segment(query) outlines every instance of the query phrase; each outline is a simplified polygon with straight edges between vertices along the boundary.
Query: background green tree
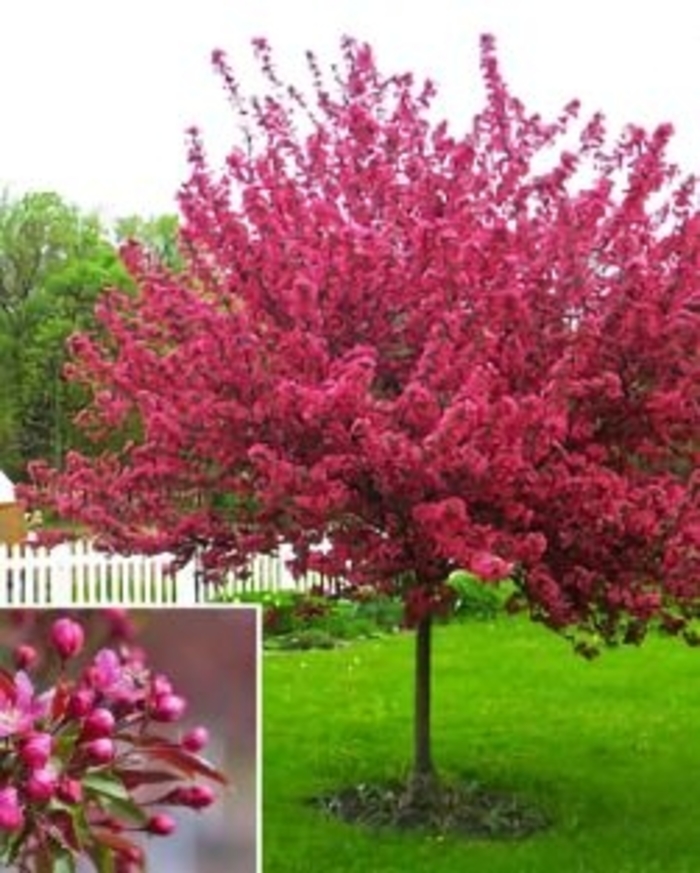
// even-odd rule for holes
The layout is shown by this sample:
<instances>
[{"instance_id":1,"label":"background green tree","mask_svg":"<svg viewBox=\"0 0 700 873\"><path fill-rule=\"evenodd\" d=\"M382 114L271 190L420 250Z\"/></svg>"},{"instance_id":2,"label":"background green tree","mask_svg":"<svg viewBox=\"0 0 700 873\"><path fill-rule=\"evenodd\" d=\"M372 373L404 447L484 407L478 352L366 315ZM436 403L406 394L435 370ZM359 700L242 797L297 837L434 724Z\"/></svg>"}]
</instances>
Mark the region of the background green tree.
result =
<instances>
[{"instance_id":1,"label":"background green tree","mask_svg":"<svg viewBox=\"0 0 700 873\"><path fill-rule=\"evenodd\" d=\"M63 370L67 358L66 341L75 332L96 329L94 306L102 291L113 286L126 290L133 284L119 256L120 245L135 239L146 253L175 272L181 267L177 216L166 215L143 218L133 214L108 225L96 214L82 211L53 192L31 192L15 198L6 192L0 195L0 465L14 479L22 480L28 461L44 457L60 468L65 452L72 447L91 453L84 433L73 425L85 399L82 387L64 379Z\"/></svg>"},{"instance_id":2,"label":"background green tree","mask_svg":"<svg viewBox=\"0 0 700 873\"><path fill-rule=\"evenodd\" d=\"M71 333L92 326L95 299L106 286L125 286L128 281L114 242L98 215L84 213L52 192L31 192L15 199L4 193L0 198L0 396L0 466L12 477L21 479L27 462L35 457L49 457L59 465L66 444L77 437L70 422L82 403L81 390L67 384L62 376L66 340Z\"/></svg>"},{"instance_id":3,"label":"background green tree","mask_svg":"<svg viewBox=\"0 0 700 873\"><path fill-rule=\"evenodd\" d=\"M168 214L146 218L136 215L132 215L117 219L115 223L115 231L116 239L119 244L132 240L136 241L148 252L171 271L177 272L182 269L184 262L181 251L179 236L179 220L177 215Z\"/></svg>"}]
</instances>

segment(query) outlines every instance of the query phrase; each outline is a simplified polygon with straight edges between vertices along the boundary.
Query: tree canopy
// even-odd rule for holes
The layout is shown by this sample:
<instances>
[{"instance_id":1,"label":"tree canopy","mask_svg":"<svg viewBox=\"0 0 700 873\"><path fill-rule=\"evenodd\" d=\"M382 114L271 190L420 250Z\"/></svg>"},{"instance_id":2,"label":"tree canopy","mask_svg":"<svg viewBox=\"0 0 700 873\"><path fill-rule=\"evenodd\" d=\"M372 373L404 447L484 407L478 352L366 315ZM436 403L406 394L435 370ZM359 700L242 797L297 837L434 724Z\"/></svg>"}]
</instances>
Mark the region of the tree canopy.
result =
<instances>
[{"instance_id":1,"label":"tree canopy","mask_svg":"<svg viewBox=\"0 0 700 873\"><path fill-rule=\"evenodd\" d=\"M700 483L697 472L700 424L700 234L696 179L683 176L665 157L671 126L648 131L634 125L612 138L600 113L579 121L580 106L572 101L553 122L528 112L502 80L491 38L483 38L481 59L486 103L464 135L432 119L433 84L381 73L369 46L347 39L330 78L311 54L312 97L281 80L264 40L254 46L269 89L261 96L247 98L222 52L213 56L245 136L231 150L221 172L210 167L199 132L190 132L190 176L180 195L185 265L174 274L132 245L123 253L138 293L111 293L98 304L102 338L84 334L73 341L73 378L90 389L93 401L83 423L98 436L127 426L131 437L98 457L70 454L64 473L35 466L35 495L99 531L105 542L133 549L169 549L185 559L199 548L212 567L230 566L286 541L295 547L297 569L312 565L404 596L408 623L423 627L449 596L445 581L452 570L465 567L488 581L511 576L534 617L560 632L576 631L609 641L636 641L656 616L677 629L696 612L700 590Z\"/></svg>"}]
</instances>

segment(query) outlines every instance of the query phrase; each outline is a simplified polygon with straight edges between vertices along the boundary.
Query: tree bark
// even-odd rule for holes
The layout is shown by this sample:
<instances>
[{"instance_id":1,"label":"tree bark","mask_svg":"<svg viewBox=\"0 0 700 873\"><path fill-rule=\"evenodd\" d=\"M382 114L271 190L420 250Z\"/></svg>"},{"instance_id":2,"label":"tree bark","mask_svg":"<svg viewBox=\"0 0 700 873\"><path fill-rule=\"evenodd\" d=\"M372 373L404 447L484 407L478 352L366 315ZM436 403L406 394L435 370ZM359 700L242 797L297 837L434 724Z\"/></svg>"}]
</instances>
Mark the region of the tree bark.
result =
<instances>
[{"instance_id":1,"label":"tree bark","mask_svg":"<svg viewBox=\"0 0 700 873\"><path fill-rule=\"evenodd\" d=\"M433 781L435 774L432 758L431 741L431 635L432 617L428 615L420 620L416 633L415 668L414 752L413 775L413 783L429 783Z\"/></svg>"}]
</instances>

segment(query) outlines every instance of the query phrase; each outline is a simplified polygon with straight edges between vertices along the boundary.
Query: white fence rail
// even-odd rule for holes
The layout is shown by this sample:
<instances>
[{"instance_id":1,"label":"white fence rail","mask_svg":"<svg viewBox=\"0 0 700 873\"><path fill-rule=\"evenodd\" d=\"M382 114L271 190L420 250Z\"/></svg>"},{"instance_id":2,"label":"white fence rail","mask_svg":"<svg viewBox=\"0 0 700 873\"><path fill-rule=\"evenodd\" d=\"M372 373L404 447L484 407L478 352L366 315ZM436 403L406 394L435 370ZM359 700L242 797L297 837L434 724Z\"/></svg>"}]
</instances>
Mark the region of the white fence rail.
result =
<instances>
[{"instance_id":1,"label":"white fence rail","mask_svg":"<svg viewBox=\"0 0 700 873\"><path fill-rule=\"evenodd\" d=\"M213 586L205 584L194 562L175 572L172 568L172 557L166 554L151 556L127 556L97 551L88 541L60 544L50 549L31 545L0 546L0 607L15 606L177 605L194 606L213 601L220 593L229 596L253 592L270 592L293 589L306 590L313 586L330 587L333 581L312 572L302 580L294 580L286 566L288 554L256 556L245 572L229 573L221 585Z\"/></svg>"}]
</instances>

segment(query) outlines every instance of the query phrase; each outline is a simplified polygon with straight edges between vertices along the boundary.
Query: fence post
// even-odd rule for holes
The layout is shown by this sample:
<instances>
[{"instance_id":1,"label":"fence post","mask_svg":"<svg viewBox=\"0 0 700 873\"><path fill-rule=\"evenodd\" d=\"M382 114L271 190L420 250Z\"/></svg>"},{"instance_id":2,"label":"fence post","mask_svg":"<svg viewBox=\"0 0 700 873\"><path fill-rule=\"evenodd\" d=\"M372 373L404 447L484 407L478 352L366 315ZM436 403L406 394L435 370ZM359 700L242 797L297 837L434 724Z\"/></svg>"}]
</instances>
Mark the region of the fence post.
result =
<instances>
[{"instance_id":1,"label":"fence post","mask_svg":"<svg viewBox=\"0 0 700 873\"><path fill-rule=\"evenodd\" d=\"M292 560L294 556L294 552L293 548L290 544L284 543L279 547L278 554L278 559L280 564L279 569L279 574L280 588L284 590L296 589L297 584L288 566L288 562Z\"/></svg>"},{"instance_id":2,"label":"fence post","mask_svg":"<svg viewBox=\"0 0 700 873\"><path fill-rule=\"evenodd\" d=\"M185 566L179 569L175 575L175 592L177 604L192 606L197 605L200 599L199 584L196 559L191 559Z\"/></svg>"},{"instance_id":3,"label":"fence post","mask_svg":"<svg viewBox=\"0 0 700 873\"><path fill-rule=\"evenodd\" d=\"M71 569L72 561L77 552L77 547L67 543L61 543L53 548L50 553L52 565L52 570L49 576L49 582L45 593L47 602L67 603L74 599L76 593L74 589ZM85 596L82 586L78 586L78 599L83 600Z\"/></svg>"}]
</instances>

